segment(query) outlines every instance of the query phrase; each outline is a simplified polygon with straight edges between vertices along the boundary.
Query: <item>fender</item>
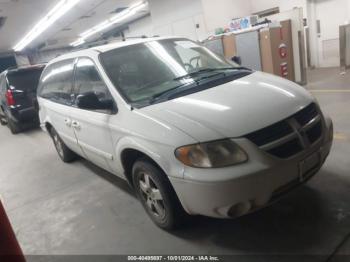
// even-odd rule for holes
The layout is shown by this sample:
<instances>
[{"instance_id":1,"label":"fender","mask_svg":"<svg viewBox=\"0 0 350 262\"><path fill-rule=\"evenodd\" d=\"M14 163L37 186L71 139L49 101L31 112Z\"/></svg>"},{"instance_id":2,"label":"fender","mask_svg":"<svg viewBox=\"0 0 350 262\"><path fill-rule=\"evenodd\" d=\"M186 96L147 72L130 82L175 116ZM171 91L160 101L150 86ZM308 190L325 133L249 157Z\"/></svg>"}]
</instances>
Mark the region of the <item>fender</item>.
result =
<instances>
[{"instance_id":1,"label":"fender","mask_svg":"<svg viewBox=\"0 0 350 262\"><path fill-rule=\"evenodd\" d=\"M46 116L42 121L40 117L40 126L43 131L48 133L48 131L46 127L46 124L50 124L52 127L52 122L49 116L47 114Z\"/></svg>"},{"instance_id":2,"label":"fender","mask_svg":"<svg viewBox=\"0 0 350 262\"><path fill-rule=\"evenodd\" d=\"M184 177L184 168L183 164L179 162L176 158L174 153L175 149L174 147L156 142L145 140L140 138L127 136L120 139L116 144L115 148L116 160L118 167L120 167L120 173L124 174L123 166L121 159L122 152L127 149L131 149L136 150L146 155L158 164L167 175L171 177L182 178Z\"/></svg>"},{"instance_id":3,"label":"fender","mask_svg":"<svg viewBox=\"0 0 350 262\"><path fill-rule=\"evenodd\" d=\"M48 122L51 126L52 124L52 122L49 115L45 112L46 110L47 109L43 106L45 102L45 101L41 99L43 98L37 97L37 99L39 106L39 115L40 125L41 129L45 132L49 132L48 131L46 127L46 125Z\"/></svg>"}]
</instances>

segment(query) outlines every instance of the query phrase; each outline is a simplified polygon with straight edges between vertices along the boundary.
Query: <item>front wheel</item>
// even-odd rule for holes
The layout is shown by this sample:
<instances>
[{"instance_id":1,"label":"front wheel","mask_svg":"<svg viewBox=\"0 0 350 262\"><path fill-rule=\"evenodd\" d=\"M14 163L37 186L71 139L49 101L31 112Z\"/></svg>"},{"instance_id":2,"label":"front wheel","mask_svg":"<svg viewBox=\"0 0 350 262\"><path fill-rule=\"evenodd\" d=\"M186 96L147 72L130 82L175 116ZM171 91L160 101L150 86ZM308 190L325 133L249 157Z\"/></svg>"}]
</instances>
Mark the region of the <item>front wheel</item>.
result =
<instances>
[{"instance_id":1,"label":"front wheel","mask_svg":"<svg viewBox=\"0 0 350 262\"><path fill-rule=\"evenodd\" d=\"M57 152L62 161L66 163L69 163L73 161L77 158L77 155L67 147L58 134L54 128L53 128L49 131L51 136Z\"/></svg>"},{"instance_id":2,"label":"front wheel","mask_svg":"<svg viewBox=\"0 0 350 262\"><path fill-rule=\"evenodd\" d=\"M185 213L165 173L150 162L146 160L138 160L133 167L133 181L136 192L145 210L154 223L161 228L168 230L174 229L182 223L187 215Z\"/></svg>"}]
</instances>

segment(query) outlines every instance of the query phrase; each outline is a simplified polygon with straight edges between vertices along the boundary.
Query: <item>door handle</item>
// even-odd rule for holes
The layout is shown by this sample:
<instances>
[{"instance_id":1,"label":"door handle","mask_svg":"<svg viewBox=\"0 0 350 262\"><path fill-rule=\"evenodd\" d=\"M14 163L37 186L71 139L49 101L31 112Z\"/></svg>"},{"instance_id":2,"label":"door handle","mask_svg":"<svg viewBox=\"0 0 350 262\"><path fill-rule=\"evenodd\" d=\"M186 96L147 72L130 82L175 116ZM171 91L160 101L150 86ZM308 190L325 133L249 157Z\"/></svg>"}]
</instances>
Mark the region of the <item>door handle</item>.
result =
<instances>
[{"instance_id":1,"label":"door handle","mask_svg":"<svg viewBox=\"0 0 350 262\"><path fill-rule=\"evenodd\" d=\"M72 125L72 121L70 119L66 119L64 120L66 125L66 126L71 127Z\"/></svg>"},{"instance_id":2,"label":"door handle","mask_svg":"<svg viewBox=\"0 0 350 262\"><path fill-rule=\"evenodd\" d=\"M80 124L76 121L72 121L72 124L71 124L73 128L77 129L78 130L82 129L81 128Z\"/></svg>"}]
</instances>

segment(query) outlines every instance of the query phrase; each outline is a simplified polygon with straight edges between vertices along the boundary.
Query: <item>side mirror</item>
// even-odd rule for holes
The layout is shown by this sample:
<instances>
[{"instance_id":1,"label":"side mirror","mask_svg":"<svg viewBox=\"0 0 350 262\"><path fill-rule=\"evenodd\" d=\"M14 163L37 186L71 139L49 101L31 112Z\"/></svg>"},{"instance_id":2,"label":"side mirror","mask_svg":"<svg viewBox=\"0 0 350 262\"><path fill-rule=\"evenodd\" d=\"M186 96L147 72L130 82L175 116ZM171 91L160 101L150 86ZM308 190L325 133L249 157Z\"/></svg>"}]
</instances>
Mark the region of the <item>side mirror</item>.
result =
<instances>
[{"instance_id":1,"label":"side mirror","mask_svg":"<svg viewBox=\"0 0 350 262\"><path fill-rule=\"evenodd\" d=\"M240 65L242 64L242 60L240 56L235 56L231 58L232 61L237 64Z\"/></svg>"},{"instance_id":2,"label":"side mirror","mask_svg":"<svg viewBox=\"0 0 350 262\"><path fill-rule=\"evenodd\" d=\"M115 109L114 103L112 99L104 100L100 100L97 95L93 92L88 92L84 94L82 94L77 96L77 100L76 103L78 107L79 108L89 110L105 110L113 112L117 111Z\"/></svg>"}]
</instances>

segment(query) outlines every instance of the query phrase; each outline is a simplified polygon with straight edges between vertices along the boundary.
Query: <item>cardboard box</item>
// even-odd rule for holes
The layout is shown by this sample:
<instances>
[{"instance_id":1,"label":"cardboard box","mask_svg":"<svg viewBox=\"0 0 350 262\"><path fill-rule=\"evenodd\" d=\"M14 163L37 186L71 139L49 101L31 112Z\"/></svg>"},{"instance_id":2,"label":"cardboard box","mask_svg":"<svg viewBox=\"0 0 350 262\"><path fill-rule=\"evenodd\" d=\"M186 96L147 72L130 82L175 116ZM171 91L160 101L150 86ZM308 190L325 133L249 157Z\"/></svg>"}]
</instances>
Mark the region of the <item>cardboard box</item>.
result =
<instances>
[{"instance_id":1,"label":"cardboard box","mask_svg":"<svg viewBox=\"0 0 350 262\"><path fill-rule=\"evenodd\" d=\"M292 81L295 81L294 55L293 52L292 41L291 20L281 21L281 27L268 28L261 30L260 35L260 46L261 52L262 70L265 72L277 75L283 77Z\"/></svg>"},{"instance_id":2,"label":"cardboard box","mask_svg":"<svg viewBox=\"0 0 350 262\"><path fill-rule=\"evenodd\" d=\"M235 35L231 34L232 35L227 35L223 36L222 40L223 44L224 54L225 58L230 59L235 56L237 55L236 44Z\"/></svg>"},{"instance_id":3,"label":"cardboard box","mask_svg":"<svg viewBox=\"0 0 350 262\"><path fill-rule=\"evenodd\" d=\"M230 59L235 56L236 56L237 53L236 48L235 35L233 34L229 34L231 35L227 35L217 36L209 40L203 41L203 45L207 47L207 48L215 53L225 57L225 58Z\"/></svg>"}]
</instances>

